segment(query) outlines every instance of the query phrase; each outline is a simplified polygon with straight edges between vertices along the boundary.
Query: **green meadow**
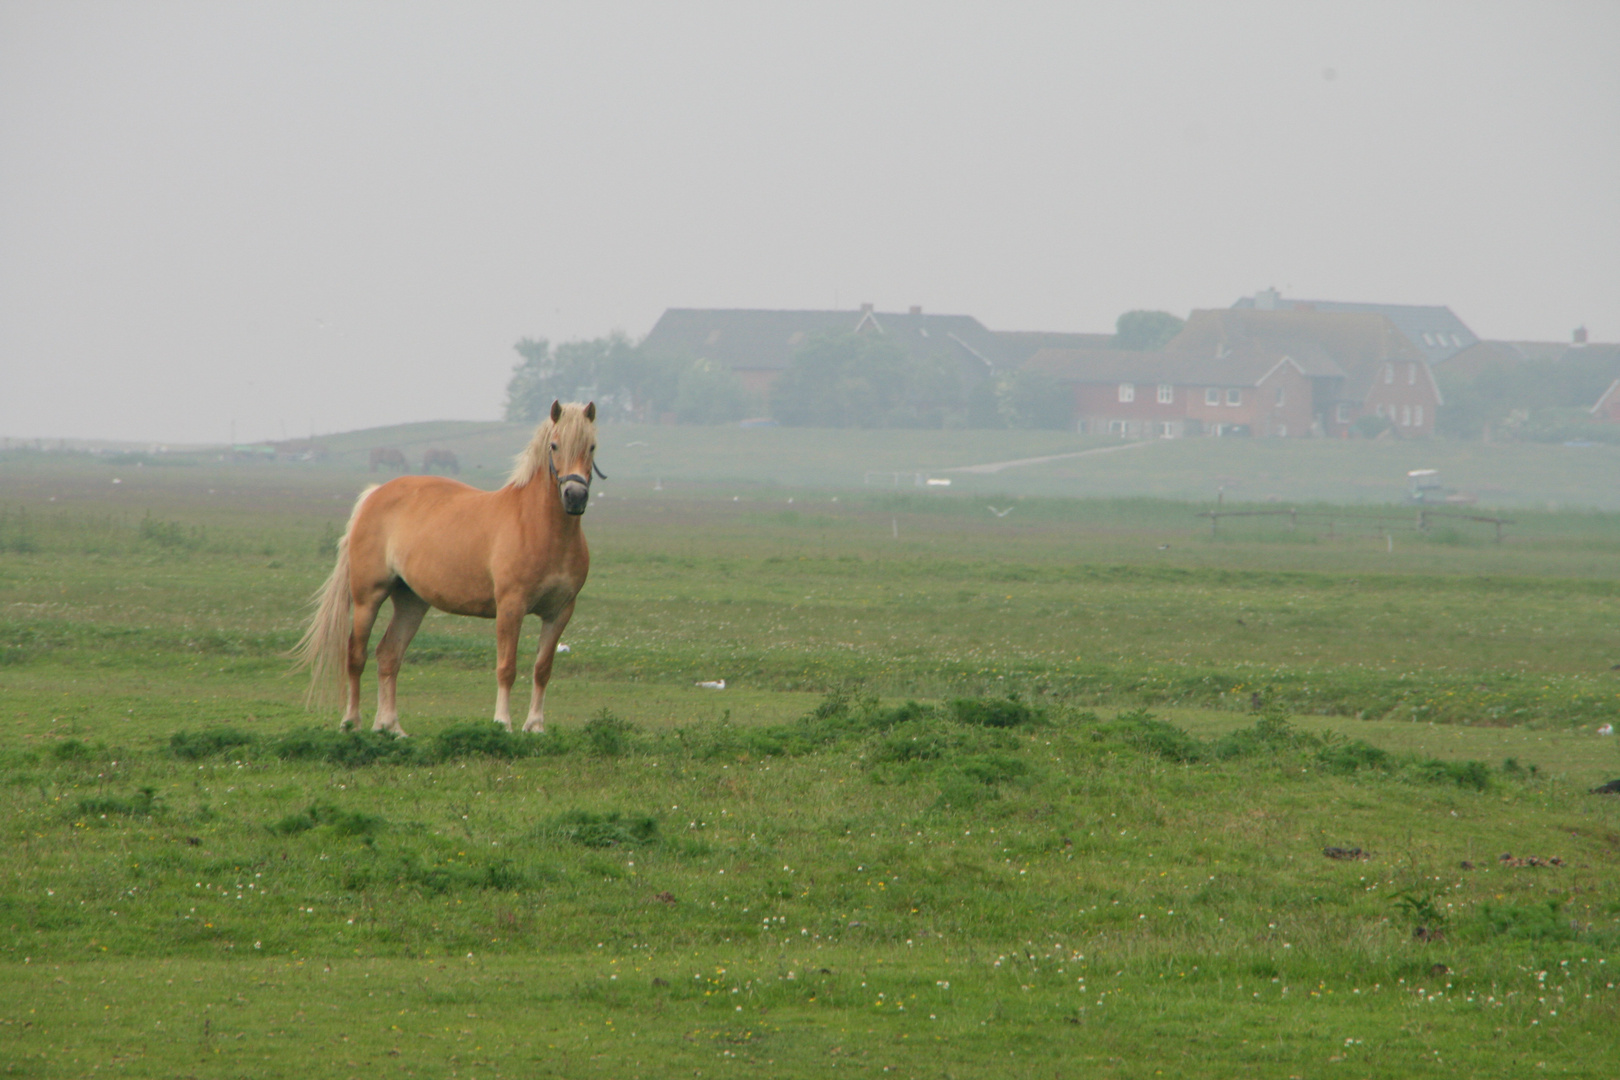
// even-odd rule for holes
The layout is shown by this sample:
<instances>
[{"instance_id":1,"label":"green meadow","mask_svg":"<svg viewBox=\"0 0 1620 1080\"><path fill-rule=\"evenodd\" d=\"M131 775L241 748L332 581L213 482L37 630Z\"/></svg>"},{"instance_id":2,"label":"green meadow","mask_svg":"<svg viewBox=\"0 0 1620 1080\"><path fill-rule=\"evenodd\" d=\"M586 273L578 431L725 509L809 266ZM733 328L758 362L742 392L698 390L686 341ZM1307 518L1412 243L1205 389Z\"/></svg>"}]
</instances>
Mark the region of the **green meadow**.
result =
<instances>
[{"instance_id":1,"label":"green meadow","mask_svg":"<svg viewBox=\"0 0 1620 1080\"><path fill-rule=\"evenodd\" d=\"M1367 445L1339 463L1240 439L1133 481L1168 444L979 474L944 469L1089 448L1054 433L857 433L609 428L587 527L594 564L551 683L544 736L510 736L493 728L493 627L436 613L415 640L399 685L405 741L335 731L335 709L308 710L285 659L365 472L367 446L416 446L398 432L345 435L325 464L229 463L198 455L87 456L10 452L0 468L0 1076L1228 1076L1612 1076L1620 1071L1620 797L1590 790L1620 776L1620 740L1597 730L1620 719L1620 509L1589 464L1611 448L1538 447L1487 469L1508 495L1426 517L1398 504L1405 470L1498 450ZM493 486L524 433L504 425L438 426L420 441L457 447L467 479ZM862 466L953 477L945 491L869 484ZM1300 511L1208 520L1219 486L1227 509Z\"/></svg>"}]
</instances>

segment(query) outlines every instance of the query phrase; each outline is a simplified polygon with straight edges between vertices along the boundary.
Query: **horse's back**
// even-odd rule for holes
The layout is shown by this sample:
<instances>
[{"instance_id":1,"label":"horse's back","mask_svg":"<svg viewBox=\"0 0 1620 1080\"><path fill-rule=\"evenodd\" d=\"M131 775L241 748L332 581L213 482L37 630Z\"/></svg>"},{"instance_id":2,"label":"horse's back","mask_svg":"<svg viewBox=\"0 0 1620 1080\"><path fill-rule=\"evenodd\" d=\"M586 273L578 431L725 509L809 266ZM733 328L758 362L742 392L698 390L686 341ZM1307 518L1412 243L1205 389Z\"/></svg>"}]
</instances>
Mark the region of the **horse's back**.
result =
<instances>
[{"instance_id":1,"label":"horse's back","mask_svg":"<svg viewBox=\"0 0 1620 1080\"><path fill-rule=\"evenodd\" d=\"M383 484L369 494L359 509L349 540L351 565L357 586L399 578L436 607L472 614L484 614L491 598L489 590L491 553L506 522L499 493L486 492L457 480L434 476L405 476Z\"/></svg>"}]
</instances>

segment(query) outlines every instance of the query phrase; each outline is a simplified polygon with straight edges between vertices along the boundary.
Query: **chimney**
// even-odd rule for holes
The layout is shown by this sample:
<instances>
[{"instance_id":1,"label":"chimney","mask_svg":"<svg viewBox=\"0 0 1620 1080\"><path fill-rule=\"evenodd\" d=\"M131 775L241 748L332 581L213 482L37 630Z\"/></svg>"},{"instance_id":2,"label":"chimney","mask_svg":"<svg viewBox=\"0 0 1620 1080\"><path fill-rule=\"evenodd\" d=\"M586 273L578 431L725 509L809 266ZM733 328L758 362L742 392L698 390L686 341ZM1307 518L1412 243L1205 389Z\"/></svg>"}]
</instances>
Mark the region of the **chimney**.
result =
<instances>
[{"instance_id":1,"label":"chimney","mask_svg":"<svg viewBox=\"0 0 1620 1080\"><path fill-rule=\"evenodd\" d=\"M909 309L909 314L914 316L922 314L922 307L919 305L911 305Z\"/></svg>"},{"instance_id":2,"label":"chimney","mask_svg":"<svg viewBox=\"0 0 1620 1080\"><path fill-rule=\"evenodd\" d=\"M871 314L873 311L873 304L869 302L860 304L860 310L862 314Z\"/></svg>"},{"instance_id":3,"label":"chimney","mask_svg":"<svg viewBox=\"0 0 1620 1080\"><path fill-rule=\"evenodd\" d=\"M1256 293L1254 307L1259 310L1276 310L1280 297L1276 288L1272 287Z\"/></svg>"},{"instance_id":4,"label":"chimney","mask_svg":"<svg viewBox=\"0 0 1620 1080\"><path fill-rule=\"evenodd\" d=\"M1572 344L1576 347L1581 347L1586 345L1588 341L1588 334L1587 330L1584 326L1580 326L1573 331L1572 338Z\"/></svg>"}]
</instances>

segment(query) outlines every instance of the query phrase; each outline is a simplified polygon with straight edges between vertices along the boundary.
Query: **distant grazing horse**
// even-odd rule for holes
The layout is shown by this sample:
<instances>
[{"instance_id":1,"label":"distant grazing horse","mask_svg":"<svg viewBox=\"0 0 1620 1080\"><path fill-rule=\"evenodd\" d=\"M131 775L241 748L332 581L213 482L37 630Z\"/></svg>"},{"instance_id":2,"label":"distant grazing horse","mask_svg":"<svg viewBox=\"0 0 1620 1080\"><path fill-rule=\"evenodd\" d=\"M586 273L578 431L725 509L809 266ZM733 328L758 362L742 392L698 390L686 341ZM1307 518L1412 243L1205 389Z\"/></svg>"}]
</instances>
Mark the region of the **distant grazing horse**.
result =
<instances>
[{"instance_id":1,"label":"distant grazing horse","mask_svg":"<svg viewBox=\"0 0 1620 1080\"><path fill-rule=\"evenodd\" d=\"M423 473L431 473L438 469L450 474L459 474L459 461L456 454L448 449L436 448L430 448L425 452L423 462Z\"/></svg>"},{"instance_id":2,"label":"distant grazing horse","mask_svg":"<svg viewBox=\"0 0 1620 1080\"><path fill-rule=\"evenodd\" d=\"M314 596L316 609L296 651L298 666L312 669L311 694L347 675L346 706L339 729L360 725L360 683L373 624L385 599L393 601L393 615L377 648L379 680L378 707L372 730L400 734L395 687L402 657L429 608L496 620L497 690L494 720L510 730L510 694L517 671L517 649L523 618L532 612L543 620L525 731L544 731L543 702L556 648L589 571L589 554L581 525L595 468L596 434L594 404L555 404L517 460L506 486L490 493L444 477L407 476L365 489L355 504L331 575Z\"/></svg>"},{"instance_id":3,"label":"distant grazing horse","mask_svg":"<svg viewBox=\"0 0 1620 1080\"><path fill-rule=\"evenodd\" d=\"M380 464L386 466L400 473L404 473L408 467L406 460L402 452L395 448L373 448L370 453L370 471L376 472Z\"/></svg>"}]
</instances>

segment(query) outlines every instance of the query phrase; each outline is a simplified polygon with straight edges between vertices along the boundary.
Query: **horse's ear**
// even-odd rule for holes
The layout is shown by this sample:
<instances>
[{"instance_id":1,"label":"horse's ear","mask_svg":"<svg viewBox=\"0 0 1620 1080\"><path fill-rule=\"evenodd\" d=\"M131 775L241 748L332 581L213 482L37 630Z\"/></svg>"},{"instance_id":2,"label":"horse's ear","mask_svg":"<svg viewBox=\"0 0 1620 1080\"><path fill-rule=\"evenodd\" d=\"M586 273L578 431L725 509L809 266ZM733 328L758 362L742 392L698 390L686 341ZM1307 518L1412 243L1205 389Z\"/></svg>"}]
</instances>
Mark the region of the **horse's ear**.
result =
<instances>
[{"instance_id":1,"label":"horse's ear","mask_svg":"<svg viewBox=\"0 0 1620 1080\"><path fill-rule=\"evenodd\" d=\"M562 414L562 407L559 400L554 400L550 410L550 418L553 423L559 422Z\"/></svg>"},{"instance_id":2,"label":"horse's ear","mask_svg":"<svg viewBox=\"0 0 1620 1080\"><path fill-rule=\"evenodd\" d=\"M586 405L584 411L584 415L587 420L594 422L596 418L596 412L594 400Z\"/></svg>"}]
</instances>

